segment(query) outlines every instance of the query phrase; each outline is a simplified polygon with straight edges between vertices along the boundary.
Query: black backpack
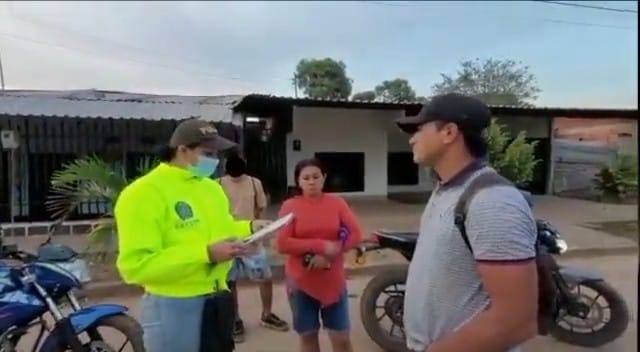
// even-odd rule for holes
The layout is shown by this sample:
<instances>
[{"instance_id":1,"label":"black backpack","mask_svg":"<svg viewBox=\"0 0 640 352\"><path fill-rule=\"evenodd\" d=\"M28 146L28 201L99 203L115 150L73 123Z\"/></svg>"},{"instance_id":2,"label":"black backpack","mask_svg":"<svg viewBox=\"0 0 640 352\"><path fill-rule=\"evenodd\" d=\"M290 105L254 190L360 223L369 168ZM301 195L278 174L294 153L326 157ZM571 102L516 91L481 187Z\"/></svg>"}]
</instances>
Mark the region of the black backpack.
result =
<instances>
[{"instance_id":1,"label":"black backpack","mask_svg":"<svg viewBox=\"0 0 640 352\"><path fill-rule=\"evenodd\" d=\"M538 288L539 292L538 303L538 334L543 335L547 335L555 322L557 315L557 303L558 294L554 282L552 274L556 265L554 259L546 251L540 250L536 243L536 263L538 275ZM465 225L467 211L471 200L479 191L489 187L500 186L508 186L515 187L511 182L502 176L494 172L488 172L480 175L471 181L460 197L455 209L454 217L456 226L460 232L469 250L474 253L467 235Z\"/></svg>"}]
</instances>

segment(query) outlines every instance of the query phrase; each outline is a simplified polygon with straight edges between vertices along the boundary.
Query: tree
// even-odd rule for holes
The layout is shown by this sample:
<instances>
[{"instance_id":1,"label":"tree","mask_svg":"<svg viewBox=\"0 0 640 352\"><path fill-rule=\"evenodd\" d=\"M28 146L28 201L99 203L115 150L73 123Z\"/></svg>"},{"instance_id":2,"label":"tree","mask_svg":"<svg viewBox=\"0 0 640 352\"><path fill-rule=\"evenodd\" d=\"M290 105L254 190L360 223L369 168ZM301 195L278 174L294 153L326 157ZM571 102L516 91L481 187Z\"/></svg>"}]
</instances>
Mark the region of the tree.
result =
<instances>
[{"instance_id":1,"label":"tree","mask_svg":"<svg viewBox=\"0 0 640 352\"><path fill-rule=\"evenodd\" d=\"M513 141L512 137L503 125L494 118L485 132L485 137L488 147L488 160L491 166L499 173L517 186L526 186L533 179L535 168L540 160L535 158L535 148L538 141L530 142L526 142L526 131L521 131Z\"/></svg>"},{"instance_id":2,"label":"tree","mask_svg":"<svg viewBox=\"0 0 640 352\"><path fill-rule=\"evenodd\" d=\"M303 59L297 64L294 76L294 83L298 88L302 89L305 95L311 98L330 99L346 99L351 95L352 87L352 80L347 76L346 69L346 65L341 61L336 61L330 58L322 59Z\"/></svg>"},{"instance_id":3,"label":"tree","mask_svg":"<svg viewBox=\"0 0 640 352\"><path fill-rule=\"evenodd\" d=\"M46 202L47 208L51 214L53 219L61 221L66 219L77 209L79 205L88 202L107 202L111 210L122 190L134 179L128 179L113 165L96 156L89 156L72 161L64 165L61 169L54 172L51 178L51 192ZM94 227L89 234L89 249L96 249L95 253L103 257L113 250L116 235L115 222L111 211L107 211L98 222L98 226ZM136 170L138 175L144 175L156 165L157 161L151 158L142 159Z\"/></svg>"},{"instance_id":4,"label":"tree","mask_svg":"<svg viewBox=\"0 0 640 352\"><path fill-rule=\"evenodd\" d=\"M395 102L404 102L402 101L412 102L416 100L416 94L415 92L409 83L407 79L397 78L393 80L386 80L374 88L377 99L384 101Z\"/></svg>"},{"instance_id":5,"label":"tree","mask_svg":"<svg viewBox=\"0 0 640 352\"><path fill-rule=\"evenodd\" d=\"M357 93L356 93L352 96L351 100L358 101L373 101L376 99L376 95L374 91L368 90L369 91L364 91Z\"/></svg>"},{"instance_id":6,"label":"tree","mask_svg":"<svg viewBox=\"0 0 640 352\"><path fill-rule=\"evenodd\" d=\"M442 94L454 92L478 97L490 105L501 105L530 106L537 98L541 91L533 74L529 72L529 67L511 59L503 60L491 58L483 61L479 59L463 61L455 76L441 74L442 82L435 84L432 88L433 94Z\"/></svg>"}]
</instances>

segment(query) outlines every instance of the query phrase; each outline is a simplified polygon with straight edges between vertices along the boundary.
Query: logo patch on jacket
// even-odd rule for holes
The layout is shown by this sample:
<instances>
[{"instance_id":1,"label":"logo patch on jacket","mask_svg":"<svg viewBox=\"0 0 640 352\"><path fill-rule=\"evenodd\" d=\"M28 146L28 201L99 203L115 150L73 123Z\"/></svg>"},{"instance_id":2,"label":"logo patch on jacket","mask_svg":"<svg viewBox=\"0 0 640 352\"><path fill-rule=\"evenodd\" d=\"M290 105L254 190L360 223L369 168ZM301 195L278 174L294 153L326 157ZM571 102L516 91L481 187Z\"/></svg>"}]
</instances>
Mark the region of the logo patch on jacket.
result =
<instances>
[{"instance_id":1,"label":"logo patch on jacket","mask_svg":"<svg viewBox=\"0 0 640 352\"><path fill-rule=\"evenodd\" d=\"M181 220L186 220L190 219L194 216L193 211L191 207L188 203L181 201L177 201L174 206L174 210Z\"/></svg>"}]
</instances>

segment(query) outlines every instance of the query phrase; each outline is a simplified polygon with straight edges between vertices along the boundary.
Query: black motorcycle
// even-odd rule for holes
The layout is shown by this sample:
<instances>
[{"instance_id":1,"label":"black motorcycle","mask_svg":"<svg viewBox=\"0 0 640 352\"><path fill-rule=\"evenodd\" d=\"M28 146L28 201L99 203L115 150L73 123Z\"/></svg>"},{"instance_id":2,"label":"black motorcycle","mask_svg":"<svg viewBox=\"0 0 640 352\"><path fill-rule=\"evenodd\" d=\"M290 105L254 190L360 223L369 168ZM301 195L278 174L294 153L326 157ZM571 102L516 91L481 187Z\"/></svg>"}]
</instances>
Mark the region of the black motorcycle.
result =
<instances>
[{"instance_id":1,"label":"black motorcycle","mask_svg":"<svg viewBox=\"0 0 640 352\"><path fill-rule=\"evenodd\" d=\"M553 272L553 280L558 293L558 310L557 318L550 332L553 337L568 344L585 347L598 347L613 341L622 335L629 323L629 312L623 297L598 274L581 268L558 265L553 265L558 269ZM403 324L404 285L407 277L408 265L396 265L379 271L367 285L361 297L360 308L361 320L369 337L387 352L406 351ZM411 262L418 236L417 232L399 232L379 231L373 234L373 239L358 248L356 262L364 262L366 253L373 250L388 249L396 250ZM567 251L567 243L561 239L557 230L546 221L537 220L539 250L544 250L553 255L560 255ZM386 319L388 327L382 326Z\"/></svg>"}]
</instances>

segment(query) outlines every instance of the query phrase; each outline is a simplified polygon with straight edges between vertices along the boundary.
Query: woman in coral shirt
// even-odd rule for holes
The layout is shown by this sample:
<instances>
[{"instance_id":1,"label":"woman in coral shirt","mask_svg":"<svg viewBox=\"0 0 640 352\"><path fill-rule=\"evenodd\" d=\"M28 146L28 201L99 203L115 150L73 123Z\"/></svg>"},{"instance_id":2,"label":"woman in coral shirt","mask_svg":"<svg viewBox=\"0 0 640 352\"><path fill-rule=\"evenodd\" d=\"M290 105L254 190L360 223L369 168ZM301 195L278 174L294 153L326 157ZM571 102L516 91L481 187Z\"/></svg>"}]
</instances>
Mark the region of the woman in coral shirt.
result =
<instances>
[{"instance_id":1,"label":"woman in coral shirt","mask_svg":"<svg viewBox=\"0 0 640 352\"><path fill-rule=\"evenodd\" d=\"M301 352L320 352L318 333L321 318L323 327L327 329L334 352L353 352L349 335L350 324L344 265L344 253L355 247L362 239L362 230L353 212L342 197L322 192L326 174L320 163L314 159L299 161L295 168L294 175L299 194L283 203L280 212L281 217L293 211L295 219L278 233L277 244L278 251L289 256L285 268L288 294L293 317L293 327L300 336Z\"/></svg>"}]
</instances>

